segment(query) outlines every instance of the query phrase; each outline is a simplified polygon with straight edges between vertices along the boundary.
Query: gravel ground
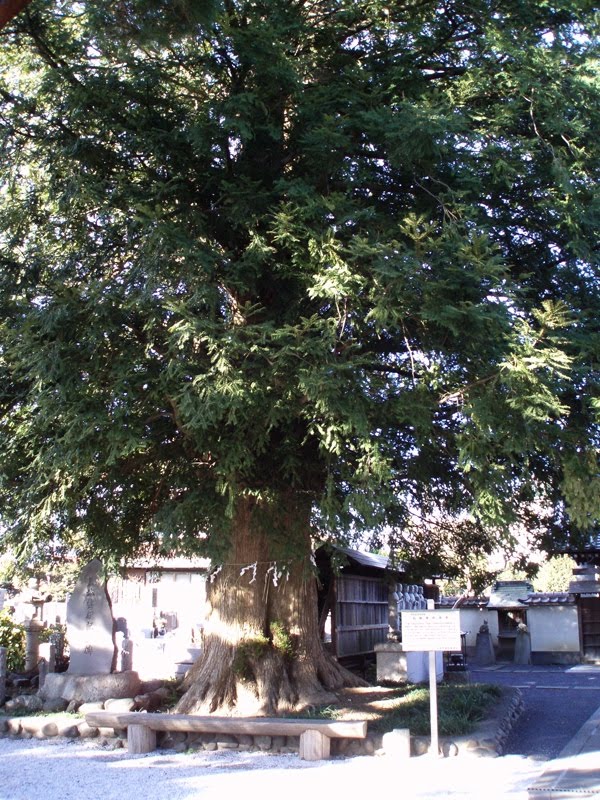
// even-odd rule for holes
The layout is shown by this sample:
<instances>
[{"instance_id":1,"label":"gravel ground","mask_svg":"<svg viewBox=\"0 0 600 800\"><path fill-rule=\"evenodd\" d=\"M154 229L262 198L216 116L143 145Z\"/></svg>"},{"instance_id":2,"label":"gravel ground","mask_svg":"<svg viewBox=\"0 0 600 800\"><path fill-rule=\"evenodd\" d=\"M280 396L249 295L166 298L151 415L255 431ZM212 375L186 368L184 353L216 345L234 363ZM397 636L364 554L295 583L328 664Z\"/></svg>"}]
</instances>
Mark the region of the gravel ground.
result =
<instances>
[{"instance_id":1,"label":"gravel ground","mask_svg":"<svg viewBox=\"0 0 600 800\"><path fill-rule=\"evenodd\" d=\"M435 759L425 756L402 761L387 756L359 757L306 763L293 755L225 751L176 754L164 750L145 755L129 755L125 750L107 750L92 742L43 741L0 739L0 800L197 800L222 800L229 797L306 800L326 792L351 800L367 800L376 791L397 789L399 797L421 800L442 797L448 800L501 800L508 798L528 800L527 788L543 770L545 762L514 755L495 758L460 757L451 759Z\"/></svg>"}]
</instances>

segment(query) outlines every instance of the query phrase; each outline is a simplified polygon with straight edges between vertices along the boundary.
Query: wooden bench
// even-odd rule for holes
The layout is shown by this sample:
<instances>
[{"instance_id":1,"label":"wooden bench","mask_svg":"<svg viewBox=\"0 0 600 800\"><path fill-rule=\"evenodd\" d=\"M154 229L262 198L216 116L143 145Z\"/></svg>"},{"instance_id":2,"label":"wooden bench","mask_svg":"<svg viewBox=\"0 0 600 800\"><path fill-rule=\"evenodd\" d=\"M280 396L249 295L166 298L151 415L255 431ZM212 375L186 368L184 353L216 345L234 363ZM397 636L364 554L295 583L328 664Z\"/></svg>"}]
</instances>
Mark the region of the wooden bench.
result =
<instances>
[{"instance_id":1,"label":"wooden bench","mask_svg":"<svg viewBox=\"0 0 600 800\"><path fill-rule=\"evenodd\" d=\"M365 738L367 733L367 721L256 717L248 718L239 718L162 713L94 711L85 715L86 722L91 726L127 730L127 750L133 754L147 753L156 749L156 731L167 731L279 736L300 736L299 756L305 760L320 760L330 757L330 738Z\"/></svg>"}]
</instances>

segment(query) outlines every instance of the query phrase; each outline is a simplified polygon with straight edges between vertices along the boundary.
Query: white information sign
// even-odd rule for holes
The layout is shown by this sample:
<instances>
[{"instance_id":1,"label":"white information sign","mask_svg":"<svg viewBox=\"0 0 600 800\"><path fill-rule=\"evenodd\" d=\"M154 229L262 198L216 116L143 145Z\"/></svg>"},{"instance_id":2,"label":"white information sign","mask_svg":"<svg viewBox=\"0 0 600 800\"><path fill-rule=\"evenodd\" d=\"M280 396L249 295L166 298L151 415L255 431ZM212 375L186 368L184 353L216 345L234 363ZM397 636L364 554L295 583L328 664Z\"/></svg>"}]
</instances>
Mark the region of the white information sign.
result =
<instances>
[{"instance_id":1,"label":"white information sign","mask_svg":"<svg viewBox=\"0 0 600 800\"><path fill-rule=\"evenodd\" d=\"M450 611L401 611L402 631L402 650L407 651L461 651L460 613L457 609Z\"/></svg>"}]
</instances>

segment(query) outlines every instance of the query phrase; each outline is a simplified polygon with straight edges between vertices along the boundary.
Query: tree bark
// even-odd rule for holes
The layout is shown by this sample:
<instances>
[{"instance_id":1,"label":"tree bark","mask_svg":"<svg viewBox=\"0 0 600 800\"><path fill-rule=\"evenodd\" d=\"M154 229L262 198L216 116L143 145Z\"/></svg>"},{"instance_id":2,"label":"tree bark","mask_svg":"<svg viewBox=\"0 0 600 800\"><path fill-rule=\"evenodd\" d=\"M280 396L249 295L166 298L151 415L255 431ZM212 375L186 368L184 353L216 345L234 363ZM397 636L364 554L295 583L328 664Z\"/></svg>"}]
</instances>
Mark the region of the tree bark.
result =
<instances>
[{"instance_id":1,"label":"tree bark","mask_svg":"<svg viewBox=\"0 0 600 800\"><path fill-rule=\"evenodd\" d=\"M178 712L215 713L237 715L274 715L299 710L336 701L335 690L348 686L365 685L363 681L344 668L325 650L319 635L317 609L317 586L311 556L308 508L288 497L283 509L274 516L252 500L240 501L234 523L228 560L209 583L209 612L204 633L203 654L184 679L185 692L177 707Z\"/></svg>"},{"instance_id":2,"label":"tree bark","mask_svg":"<svg viewBox=\"0 0 600 800\"><path fill-rule=\"evenodd\" d=\"M2 29L5 25L31 2L31 0L0 0L0 29Z\"/></svg>"}]
</instances>

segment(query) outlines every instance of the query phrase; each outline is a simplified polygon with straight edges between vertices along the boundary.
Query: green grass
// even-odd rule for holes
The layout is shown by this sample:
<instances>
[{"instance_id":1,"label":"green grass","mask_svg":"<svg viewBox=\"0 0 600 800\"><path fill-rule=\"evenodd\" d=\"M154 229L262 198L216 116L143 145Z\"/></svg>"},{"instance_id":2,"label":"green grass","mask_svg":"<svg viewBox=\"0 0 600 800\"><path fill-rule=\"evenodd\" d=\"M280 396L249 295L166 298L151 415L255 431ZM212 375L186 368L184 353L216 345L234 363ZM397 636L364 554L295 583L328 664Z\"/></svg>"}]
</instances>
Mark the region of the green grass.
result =
<instances>
[{"instance_id":1,"label":"green grass","mask_svg":"<svg viewBox=\"0 0 600 800\"><path fill-rule=\"evenodd\" d=\"M484 719L492 706L500 699L501 691L499 687L481 684L453 684L438 686L438 724L439 734L443 736L453 736L466 735L472 731L477 723ZM377 720L369 723L369 728L380 733L386 732L395 728L409 728L413 735L430 735L430 693L428 688L418 687L407 687L405 691L398 696L396 703Z\"/></svg>"},{"instance_id":2,"label":"green grass","mask_svg":"<svg viewBox=\"0 0 600 800\"><path fill-rule=\"evenodd\" d=\"M84 715L74 712L60 711L31 710L23 708L19 708L11 711L0 710L0 719L20 718L31 717L44 717L72 719L75 720L80 721L84 719Z\"/></svg>"},{"instance_id":3,"label":"green grass","mask_svg":"<svg viewBox=\"0 0 600 800\"><path fill-rule=\"evenodd\" d=\"M452 684L438 686L438 728L440 736L459 736L471 733L477 723L484 719L501 696L500 687L484 684ZM384 709L373 709L368 721L369 731L381 734L396 728L408 728L413 735L430 736L430 696L429 689L421 686L409 685L397 689L387 696ZM334 707L329 706L320 710L319 717L336 719L339 710Z\"/></svg>"},{"instance_id":4,"label":"green grass","mask_svg":"<svg viewBox=\"0 0 600 800\"><path fill-rule=\"evenodd\" d=\"M464 735L472 732L476 724L484 719L492 707L501 698L501 689L495 686L475 684L473 685L456 685L440 686L438 692L438 722L440 735L450 736ZM419 689L412 700L411 707L408 712L408 717L413 720L412 729L416 735L430 735L430 729L429 690Z\"/></svg>"}]
</instances>

